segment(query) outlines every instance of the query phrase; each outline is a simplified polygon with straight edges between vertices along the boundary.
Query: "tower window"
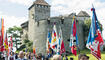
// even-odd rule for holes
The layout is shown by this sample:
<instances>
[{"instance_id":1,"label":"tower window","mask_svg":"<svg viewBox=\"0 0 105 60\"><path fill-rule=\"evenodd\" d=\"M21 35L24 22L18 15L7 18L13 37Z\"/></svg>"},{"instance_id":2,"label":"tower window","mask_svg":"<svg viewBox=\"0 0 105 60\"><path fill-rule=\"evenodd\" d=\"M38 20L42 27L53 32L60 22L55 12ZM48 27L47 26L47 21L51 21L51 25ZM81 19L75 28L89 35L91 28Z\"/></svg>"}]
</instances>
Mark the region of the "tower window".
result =
<instances>
[{"instance_id":1,"label":"tower window","mask_svg":"<svg viewBox=\"0 0 105 60\"><path fill-rule=\"evenodd\" d=\"M48 8L48 6L45 7Z\"/></svg>"},{"instance_id":2,"label":"tower window","mask_svg":"<svg viewBox=\"0 0 105 60\"><path fill-rule=\"evenodd\" d=\"M32 19L34 19L34 14L32 14Z\"/></svg>"},{"instance_id":3,"label":"tower window","mask_svg":"<svg viewBox=\"0 0 105 60\"><path fill-rule=\"evenodd\" d=\"M39 21L37 21L37 26L39 26Z\"/></svg>"},{"instance_id":4,"label":"tower window","mask_svg":"<svg viewBox=\"0 0 105 60\"><path fill-rule=\"evenodd\" d=\"M40 6L43 8L45 6Z\"/></svg>"}]
</instances>

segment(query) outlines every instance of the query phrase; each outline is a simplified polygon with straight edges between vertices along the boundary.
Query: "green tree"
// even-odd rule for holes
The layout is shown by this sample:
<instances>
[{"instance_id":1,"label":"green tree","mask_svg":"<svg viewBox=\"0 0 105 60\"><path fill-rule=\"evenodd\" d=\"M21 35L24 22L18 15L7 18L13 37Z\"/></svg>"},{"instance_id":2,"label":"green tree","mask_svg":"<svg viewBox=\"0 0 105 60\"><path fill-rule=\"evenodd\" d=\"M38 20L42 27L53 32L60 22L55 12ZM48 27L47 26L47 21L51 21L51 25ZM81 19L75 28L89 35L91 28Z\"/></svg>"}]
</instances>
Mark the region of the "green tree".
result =
<instances>
[{"instance_id":1,"label":"green tree","mask_svg":"<svg viewBox=\"0 0 105 60\"><path fill-rule=\"evenodd\" d=\"M83 28L85 37L86 36L88 36L91 23L91 19L87 19L89 20L85 20L84 23ZM102 24L98 21L100 28L101 32L103 29L102 28Z\"/></svg>"},{"instance_id":2,"label":"green tree","mask_svg":"<svg viewBox=\"0 0 105 60\"><path fill-rule=\"evenodd\" d=\"M22 30L22 28L14 26L15 27L10 27L7 31L7 32L9 35L9 37L12 36L13 43L15 44L16 50L20 44L21 46L21 43L20 36L21 38L20 33Z\"/></svg>"},{"instance_id":3,"label":"green tree","mask_svg":"<svg viewBox=\"0 0 105 60\"><path fill-rule=\"evenodd\" d=\"M85 38L88 37L89 33L89 31L91 23L91 19L86 20L84 22L83 29ZM100 27L101 33L103 29L102 28L102 24L98 21ZM87 39L86 41L85 39L85 45L86 43Z\"/></svg>"},{"instance_id":4,"label":"green tree","mask_svg":"<svg viewBox=\"0 0 105 60\"><path fill-rule=\"evenodd\" d=\"M26 48L29 52L32 52L33 50L33 42L27 39L26 39L22 41L24 42L23 43L20 47L19 49L18 47L18 51L24 50L24 52Z\"/></svg>"}]
</instances>

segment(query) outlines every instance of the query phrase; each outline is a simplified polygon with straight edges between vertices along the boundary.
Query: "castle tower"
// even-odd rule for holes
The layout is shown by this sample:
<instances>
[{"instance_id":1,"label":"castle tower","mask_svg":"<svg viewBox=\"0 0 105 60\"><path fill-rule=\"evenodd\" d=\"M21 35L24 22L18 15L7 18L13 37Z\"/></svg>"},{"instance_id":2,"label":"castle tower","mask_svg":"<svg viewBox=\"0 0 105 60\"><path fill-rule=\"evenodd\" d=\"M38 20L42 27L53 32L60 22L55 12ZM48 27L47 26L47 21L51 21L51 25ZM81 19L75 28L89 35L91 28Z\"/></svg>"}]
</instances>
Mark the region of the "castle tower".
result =
<instances>
[{"instance_id":1,"label":"castle tower","mask_svg":"<svg viewBox=\"0 0 105 60\"><path fill-rule=\"evenodd\" d=\"M45 53L46 49L45 51L46 48L46 44L45 46L46 43L46 41L47 35L46 37L47 33L46 30L47 32L47 24L46 26L47 22L46 20L49 18L50 18L50 5L44 0L36 0L36 2L35 0L31 6L30 6L28 10L29 10L29 17L28 32L28 39L32 41L33 41L33 46L36 47L36 52L39 53L40 52L41 53Z\"/></svg>"}]
</instances>

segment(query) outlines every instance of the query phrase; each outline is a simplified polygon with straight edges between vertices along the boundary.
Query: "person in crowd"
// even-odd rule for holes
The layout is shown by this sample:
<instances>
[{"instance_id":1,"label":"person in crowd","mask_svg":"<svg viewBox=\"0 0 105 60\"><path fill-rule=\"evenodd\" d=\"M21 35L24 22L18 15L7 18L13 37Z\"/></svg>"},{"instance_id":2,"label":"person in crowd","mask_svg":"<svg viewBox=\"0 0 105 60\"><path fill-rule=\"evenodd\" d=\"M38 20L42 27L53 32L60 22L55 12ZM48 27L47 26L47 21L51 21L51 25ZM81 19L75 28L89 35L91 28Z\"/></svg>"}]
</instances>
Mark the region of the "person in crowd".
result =
<instances>
[{"instance_id":1,"label":"person in crowd","mask_svg":"<svg viewBox=\"0 0 105 60\"><path fill-rule=\"evenodd\" d=\"M29 60L31 59L31 52L29 52L28 57Z\"/></svg>"},{"instance_id":2,"label":"person in crowd","mask_svg":"<svg viewBox=\"0 0 105 60\"><path fill-rule=\"evenodd\" d=\"M78 59L79 60L89 60L89 56L88 56L85 54L79 54Z\"/></svg>"},{"instance_id":3,"label":"person in crowd","mask_svg":"<svg viewBox=\"0 0 105 60\"><path fill-rule=\"evenodd\" d=\"M52 57L53 55L53 50L50 48L51 49L47 50L47 57L48 59Z\"/></svg>"},{"instance_id":4,"label":"person in crowd","mask_svg":"<svg viewBox=\"0 0 105 60\"><path fill-rule=\"evenodd\" d=\"M70 59L71 60L73 60L72 56Z\"/></svg>"},{"instance_id":5,"label":"person in crowd","mask_svg":"<svg viewBox=\"0 0 105 60\"><path fill-rule=\"evenodd\" d=\"M38 53L36 57L37 60L42 60L42 54L40 53Z\"/></svg>"},{"instance_id":6,"label":"person in crowd","mask_svg":"<svg viewBox=\"0 0 105 60\"><path fill-rule=\"evenodd\" d=\"M63 60L63 55L61 53L61 60Z\"/></svg>"},{"instance_id":7,"label":"person in crowd","mask_svg":"<svg viewBox=\"0 0 105 60\"><path fill-rule=\"evenodd\" d=\"M1 55L1 60L5 60L4 53L3 51Z\"/></svg>"},{"instance_id":8,"label":"person in crowd","mask_svg":"<svg viewBox=\"0 0 105 60\"><path fill-rule=\"evenodd\" d=\"M30 60L33 60L33 53L31 53L31 55Z\"/></svg>"},{"instance_id":9,"label":"person in crowd","mask_svg":"<svg viewBox=\"0 0 105 60\"><path fill-rule=\"evenodd\" d=\"M14 53L12 52L10 52L10 57L9 55L8 60L15 60Z\"/></svg>"},{"instance_id":10,"label":"person in crowd","mask_svg":"<svg viewBox=\"0 0 105 60\"><path fill-rule=\"evenodd\" d=\"M15 59L18 59L18 53L15 52Z\"/></svg>"},{"instance_id":11,"label":"person in crowd","mask_svg":"<svg viewBox=\"0 0 105 60\"><path fill-rule=\"evenodd\" d=\"M54 55L52 60L62 60L61 55Z\"/></svg>"},{"instance_id":12,"label":"person in crowd","mask_svg":"<svg viewBox=\"0 0 105 60\"><path fill-rule=\"evenodd\" d=\"M46 59L45 58L45 55L42 54L42 60Z\"/></svg>"},{"instance_id":13,"label":"person in crowd","mask_svg":"<svg viewBox=\"0 0 105 60\"><path fill-rule=\"evenodd\" d=\"M66 54L64 56L64 60L68 60L68 58Z\"/></svg>"},{"instance_id":14,"label":"person in crowd","mask_svg":"<svg viewBox=\"0 0 105 60\"><path fill-rule=\"evenodd\" d=\"M25 53L24 59L25 58L27 60L28 60L28 53Z\"/></svg>"},{"instance_id":15,"label":"person in crowd","mask_svg":"<svg viewBox=\"0 0 105 60\"><path fill-rule=\"evenodd\" d=\"M25 59L24 58L24 52L22 51L20 51L18 57L20 57L16 60L27 60Z\"/></svg>"},{"instance_id":16,"label":"person in crowd","mask_svg":"<svg viewBox=\"0 0 105 60\"><path fill-rule=\"evenodd\" d=\"M49 60L47 56L43 59L45 60Z\"/></svg>"},{"instance_id":17,"label":"person in crowd","mask_svg":"<svg viewBox=\"0 0 105 60\"><path fill-rule=\"evenodd\" d=\"M89 56L86 56L86 60L89 60Z\"/></svg>"}]
</instances>

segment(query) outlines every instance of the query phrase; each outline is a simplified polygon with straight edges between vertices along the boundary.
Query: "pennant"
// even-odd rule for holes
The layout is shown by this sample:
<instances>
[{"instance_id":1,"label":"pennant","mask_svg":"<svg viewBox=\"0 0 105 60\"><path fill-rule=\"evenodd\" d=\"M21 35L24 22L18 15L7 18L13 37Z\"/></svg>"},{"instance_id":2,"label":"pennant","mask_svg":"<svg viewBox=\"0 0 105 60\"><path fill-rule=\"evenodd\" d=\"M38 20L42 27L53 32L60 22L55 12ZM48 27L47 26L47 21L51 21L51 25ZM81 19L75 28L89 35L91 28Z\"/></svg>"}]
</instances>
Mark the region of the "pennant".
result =
<instances>
[{"instance_id":1,"label":"pennant","mask_svg":"<svg viewBox=\"0 0 105 60\"><path fill-rule=\"evenodd\" d=\"M91 54L97 58L98 60L102 59L101 58L100 46L105 42L103 42L103 38L102 38L100 29L97 17L95 12L95 8L92 8L91 10L93 14L91 25L88 38L87 42L86 47L91 50Z\"/></svg>"},{"instance_id":2,"label":"pennant","mask_svg":"<svg viewBox=\"0 0 105 60\"><path fill-rule=\"evenodd\" d=\"M70 45L69 45L71 49L71 52L76 56L77 55L77 51L78 41L76 28L76 22L75 17L73 17L73 21L71 33L70 40Z\"/></svg>"}]
</instances>

